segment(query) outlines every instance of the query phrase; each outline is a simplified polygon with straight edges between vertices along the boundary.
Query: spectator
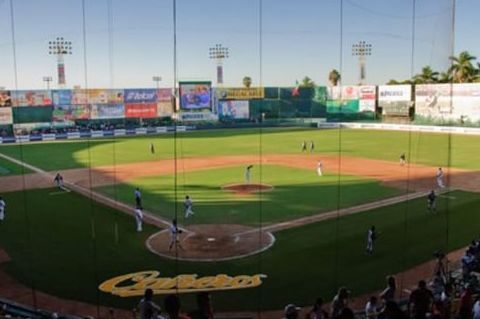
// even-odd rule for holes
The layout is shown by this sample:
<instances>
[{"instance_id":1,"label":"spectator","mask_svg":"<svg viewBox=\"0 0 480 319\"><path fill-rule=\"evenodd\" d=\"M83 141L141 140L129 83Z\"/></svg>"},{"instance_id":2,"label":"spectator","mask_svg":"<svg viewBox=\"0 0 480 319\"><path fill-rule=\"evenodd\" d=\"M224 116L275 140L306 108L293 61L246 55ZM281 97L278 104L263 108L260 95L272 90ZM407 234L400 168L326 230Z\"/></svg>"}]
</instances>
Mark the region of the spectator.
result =
<instances>
[{"instance_id":1,"label":"spectator","mask_svg":"<svg viewBox=\"0 0 480 319\"><path fill-rule=\"evenodd\" d=\"M285 315L285 319L297 319L299 314L299 310L302 308L297 307L293 304L289 304L285 307L284 311Z\"/></svg>"},{"instance_id":2,"label":"spectator","mask_svg":"<svg viewBox=\"0 0 480 319\"><path fill-rule=\"evenodd\" d=\"M169 319L190 319L190 317L180 313L180 301L177 295L169 295L165 298L164 303L164 307Z\"/></svg>"},{"instance_id":3,"label":"spectator","mask_svg":"<svg viewBox=\"0 0 480 319\"><path fill-rule=\"evenodd\" d=\"M385 305L385 307L382 313L382 317L386 319L406 319L408 318L395 301L387 301Z\"/></svg>"},{"instance_id":4,"label":"spectator","mask_svg":"<svg viewBox=\"0 0 480 319\"><path fill-rule=\"evenodd\" d=\"M389 301L395 301L396 286L396 282L395 277L391 276L387 276L387 287L381 292L379 296L381 300L382 300L384 304Z\"/></svg>"},{"instance_id":5,"label":"spectator","mask_svg":"<svg viewBox=\"0 0 480 319\"><path fill-rule=\"evenodd\" d=\"M450 318L451 309L452 301L454 297L453 290L451 283L447 283L443 292L442 292L440 300L441 300L443 304L443 308L445 312L446 316L447 319Z\"/></svg>"},{"instance_id":6,"label":"spectator","mask_svg":"<svg viewBox=\"0 0 480 319\"><path fill-rule=\"evenodd\" d=\"M340 311L339 319L355 319L354 313L353 312L350 308L346 307Z\"/></svg>"},{"instance_id":7,"label":"spectator","mask_svg":"<svg viewBox=\"0 0 480 319\"><path fill-rule=\"evenodd\" d=\"M433 299L433 295L431 291L427 289L425 281L421 280L418 284L418 288L413 291L410 297L408 304L409 313L411 314L413 319L425 319L426 315L430 308Z\"/></svg>"},{"instance_id":8,"label":"spectator","mask_svg":"<svg viewBox=\"0 0 480 319\"><path fill-rule=\"evenodd\" d=\"M435 301L432 307L432 313L430 317L432 319L446 319L446 315L444 307L443 302L439 300L438 300L436 301Z\"/></svg>"},{"instance_id":9,"label":"spectator","mask_svg":"<svg viewBox=\"0 0 480 319\"><path fill-rule=\"evenodd\" d=\"M477 296L472 310L473 318L474 319L480 319L480 296Z\"/></svg>"},{"instance_id":10,"label":"spectator","mask_svg":"<svg viewBox=\"0 0 480 319\"><path fill-rule=\"evenodd\" d=\"M472 269L472 267L474 263L474 257L470 249L467 249L464 256L461 258L462 272L462 273L464 277L468 277Z\"/></svg>"},{"instance_id":11,"label":"spectator","mask_svg":"<svg viewBox=\"0 0 480 319\"><path fill-rule=\"evenodd\" d=\"M161 308L153 302L153 290L149 288L145 290L144 298L140 301L140 302L138 306L140 313L140 319L154 319L161 318L159 315Z\"/></svg>"},{"instance_id":12,"label":"spectator","mask_svg":"<svg viewBox=\"0 0 480 319\"><path fill-rule=\"evenodd\" d=\"M213 316L213 311L211 303L211 295L207 292L202 292L198 294L197 295L197 307L198 309L190 313L189 316L193 319L211 319L215 316Z\"/></svg>"},{"instance_id":13,"label":"spectator","mask_svg":"<svg viewBox=\"0 0 480 319\"><path fill-rule=\"evenodd\" d=\"M377 297L375 296L371 296L365 307L365 315L367 319L377 319L378 312L377 307Z\"/></svg>"},{"instance_id":14,"label":"spectator","mask_svg":"<svg viewBox=\"0 0 480 319\"><path fill-rule=\"evenodd\" d=\"M333 319L338 318L339 318L341 311L348 306L348 300L349 292L345 287L341 287L338 291L337 295L334 298L331 305L331 314Z\"/></svg>"},{"instance_id":15,"label":"spectator","mask_svg":"<svg viewBox=\"0 0 480 319\"><path fill-rule=\"evenodd\" d=\"M458 317L462 319L468 319L472 318L473 303L472 298L472 291L471 286L467 284L466 288L462 294L461 294L458 312Z\"/></svg>"},{"instance_id":16,"label":"spectator","mask_svg":"<svg viewBox=\"0 0 480 319\"><path fill-rule=\"evenodd\" d=\"M329 316L328 312L323 309L323 300L320 296L319 298L317 298L315 303L313 306L313 307L309 313L307 314L306 319L325 319L329 318Z\"/></svg>"}]
</instances>

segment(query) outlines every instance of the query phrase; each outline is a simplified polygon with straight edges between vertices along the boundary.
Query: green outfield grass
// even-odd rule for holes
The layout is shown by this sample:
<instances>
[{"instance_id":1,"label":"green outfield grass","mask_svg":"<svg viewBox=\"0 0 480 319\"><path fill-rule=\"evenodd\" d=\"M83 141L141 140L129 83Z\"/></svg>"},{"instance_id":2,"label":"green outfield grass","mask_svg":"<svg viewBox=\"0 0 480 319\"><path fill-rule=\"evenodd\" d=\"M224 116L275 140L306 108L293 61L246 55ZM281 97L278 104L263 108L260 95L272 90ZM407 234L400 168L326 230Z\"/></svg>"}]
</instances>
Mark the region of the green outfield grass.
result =
<instances>
[{"instance_id":1,"label":"green outfield grass","mask_svg":"<svg viewBox=\"0 0 480 319\"><path fill-rule=\"evenodd\" d=\"M142 234L135 233L133 218L106 207L93 203L87 199L74 193L56 194L56 188L4 194L8 205L7 218L0 226L0 243L13 259L9 262L1 265L2 269L28 286L62 297L130 309L140 298L118 298L96 291L98 283L117 275L144 270L159 270L164 277L182 273L195 273L201 276L225 273L230 275L263 273L269 276L261 288L230 292L215 293L213 297L216 310L239 310L280 309L289 302L306 305L319 295L327 299L332 297L337 287L344 284L351 288L355 296L382 288L386 274L396 273L432 258L432 254L436 249L452 250L465 246L478 234L480 194L456 191L449 193L450 198L440 197L438 205L439 211L435 216L426 212L424 198L333 220L275 233L276 243L271 249L261 255L229 262L207 263L176 262L163 259L150 253L144 246L145 239L156 230L148 226ZM380 232L374 256L365 256L364 251L366 231L373 223ZM185 310L192 307L193 295L186 295L181 297Z\"/></svg>"},{"instance_id":2,"label":"green outfield grass","mask_svg":"<svg viewBox=\"0 0 480 319\"><path fill-rule=\"evenodd\" d=\"M12 162L0 157L0 177L2 176L17 175L31 173L30 169L25 168L21 168L23 167Z\"/></svg>"},{"instance_id":3,"label":"green outfield grass","mask_svg":"<svg viewBox=\"0 0 480 319\"><path fill-rule=\"evenodd\" d=\"M425 133L370 130L331 129L327 130L296 128L264 128L260 139L260 129L226 129L179 133L176 141L177 155L190 157L195 156L233 155L244 154L258 154L261 142L263 153L291 154L300 152L300 145L303 140L316 142L316 154L327 154L353 156L393 161L397 162L401 153L405 152L412 163L425 164L435 166L449 166L468 169L480 169L480 162L471 159L480 158L480 136L471 136ZM94 139L87 141L50 142L21 145L1 145L0 152L19 159L19 147L22 147L24 161L47 170L52 170L136 162L172 158L174 154L174 141L171 134L151 136L128 137L109 139ZM152 141L156 147L156 154L150 154L149 146Z\"/></svg>"},{"instance_id":4,"label":"green outfield grass","mask_svg":"<svg viewBox=\"0 0 480 319\"><path fill-rule=\"evenodd\" d=\"M244 166L196 171L178 175L178 202L179 221L186 223L225 223L257 225L259 221L258 211L260 200L262 204L262 221L266 223L282 221L322 212L336 209L338 205L346 207L368 202L400 194L400 190L383 186L380 182L364 178L342 175L339 183L338 175L326 175L319 177L314 169L299 169L265 164L262 168L262 183L273 185L274 189L270 191L243 196L222 190L221 185L244 182ZM142 203L145 208L166 218L172 218L175 210L174 205L174 175L169 175L139 178L127 184L119 184L101 187L96 190L132 205L134 204L133 195L135 187L139 187L142 191L143 199ZM183 216L183 202L185 195L191 196L194 201L194 207L195 215L186 221ZM259 168L253 168L252 182L259 182Z\"/></svg>"}]
</instances>

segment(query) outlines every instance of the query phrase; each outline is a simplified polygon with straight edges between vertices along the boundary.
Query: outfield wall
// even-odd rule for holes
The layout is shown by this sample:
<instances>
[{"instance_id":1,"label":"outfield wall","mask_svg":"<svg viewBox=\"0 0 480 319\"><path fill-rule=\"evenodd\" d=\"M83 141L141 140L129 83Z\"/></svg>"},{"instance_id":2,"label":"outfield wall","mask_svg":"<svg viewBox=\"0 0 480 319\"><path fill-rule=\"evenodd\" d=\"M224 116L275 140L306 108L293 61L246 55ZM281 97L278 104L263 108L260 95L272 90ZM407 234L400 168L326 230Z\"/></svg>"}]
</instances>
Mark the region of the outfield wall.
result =
<instances>
[{"instance_id":1,"label":"outfield wall","mask_svg":"<svg viewBox=\"0 0 480 319\"><path fill-rule=\"evenodd\" d=\"M448 133L455 134L476 135L480 135L480 128L460 127L436 126L416 125L394 124L372 123L351 123L343 122L341 123L318 123L318 128L323 128L327 129L332 128L339 128L362 129L391 130L402 131L427 132L432 133Z\"/></svg>"}]
</instances>

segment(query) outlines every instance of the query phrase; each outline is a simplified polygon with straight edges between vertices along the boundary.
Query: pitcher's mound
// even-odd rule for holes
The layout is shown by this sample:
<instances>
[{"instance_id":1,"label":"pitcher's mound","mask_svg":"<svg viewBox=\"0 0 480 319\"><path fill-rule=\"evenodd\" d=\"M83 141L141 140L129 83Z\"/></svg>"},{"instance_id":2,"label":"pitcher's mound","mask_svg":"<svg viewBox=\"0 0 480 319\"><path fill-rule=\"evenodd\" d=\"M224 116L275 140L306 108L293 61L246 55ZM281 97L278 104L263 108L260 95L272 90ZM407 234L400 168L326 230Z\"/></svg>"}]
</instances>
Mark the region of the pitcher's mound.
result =
<instances>
[{"instance_id":1,"label":"pitcher's mound","mask_svg":"<svg viewBox=\"0 0 480 319\"><path fill-rule=\"evenodd\" d=\"M219 224L214 224L210 225L193 225L188 227L188 230L180 234L179 246L169 249L170 239L170 233L167 229L153 235L148 239L146 244L150 251L156 254L167 258L191 261L215 261L228 260L246 257L259 253L271 247L275 240L274 236L269 232L265 232L259 229L241 225Z\"/></svg>"},{"instance_id":2,"label":"pitcher's mound","mask_svg":"<svg viewBox=\"0 0 480 319\"><path fill-rule=\"evenodd\" d=\"M243 184L237 183L239 184L231 184L223 185L221 189L229 191L239 194L246 194L258 192L263 191L269 191L273 189L273 186L268 184L253 183L247 184Z\"/></svg>"}]
</instances>

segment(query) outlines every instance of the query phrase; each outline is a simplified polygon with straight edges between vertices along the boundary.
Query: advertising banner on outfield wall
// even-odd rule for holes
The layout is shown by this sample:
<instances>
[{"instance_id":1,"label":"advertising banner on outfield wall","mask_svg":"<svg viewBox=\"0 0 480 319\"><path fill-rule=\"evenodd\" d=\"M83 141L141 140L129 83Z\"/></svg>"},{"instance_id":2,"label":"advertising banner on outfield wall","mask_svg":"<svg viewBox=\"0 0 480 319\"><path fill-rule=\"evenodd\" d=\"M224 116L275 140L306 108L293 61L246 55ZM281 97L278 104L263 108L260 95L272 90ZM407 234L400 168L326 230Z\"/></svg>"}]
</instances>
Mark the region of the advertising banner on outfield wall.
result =
<instances>
[{"instance_id":1,"label":"advertising banner on outfield wall","mask_svg":"<svg viewBox=\"0 0 480 319\"><path fill-rule=\"evenodd\" d=\"M7 90L1 90L0 93L0 107L11 107L12 105L11 92Z\"/></svg>"},{"instance_id":2,"label":"advertising banner on outfield wall","mask_svg":"<svg viewBox=\"0 0 480 319\"><path fill-rule=\"evenodd\" d=\"M54 90L53 92L52 90L53 103L55 106L62 105L70 105L72 102L72 91L70 90Z\"/></svg>"},{"instance_id":3,"label":"advertising banner on outfield wall","mask_svg":"<svg viewBox=\"0 0 480 319\"><path fill-rule=\"evenodd\" d=\"M238 99L242 100L255 99L263 99L265 96L263 88L259 87L253 87L249 88L216 88L215 93L217 98L222 99ZM278 89L277 92L278 95Z\"/></svg>"},{"instance_id":4,"label":"advertising banner on outfield wall","mask_svg":"<svg viewBox=\"0 0 480 319\"><path fill-rule=\"evenodd\" d=\"M180 107L185 110L207 109L211 109L211 82L179 82L180 94Z\"/></svg>"},{"instance_id":5,"label":"advertising banner on outfield wall","mask_svg":"<svg viewBox=\"0 0 480 319\"><path fill-rule=\"evenodd\" d=\"M107 91L108 97L108 103L117 105L118 104L123 104L124 102L124 90L122 89L113 89Z\"/></svg>"},{"instance_id":6,"label":"advertising banner on outfield wall","mask_svg":"<svg viewBox=\"0 0 480 319\"><path fill-rule=\"evenodd\" d=\"M149 103L153 103L157 101L157 96L156 89L125 89L124 92L124 102L127 103L142 103L140 102Z\"/></svg>"},{"instance_id":7,"label":"advertising banner on outfield wall","mask_svg":"<svg viewBox=\"0 0 480 319\"><path fill-rule=\"evenodd\" d=\"M412 100L412 85L382 85L378 87L378 103L382 110L382 114L386 115L395 116L400 116L407 117L409 114L409 108L413 105Z\"/></svg>"},{"instance_id":8,"label":"advertising banner on outfield wall","mask_svg":"<svg viewBox=\"0 0 480 319\"><path fill-rule=\"evenodd\" d=\"M0 108L0 125L12 124L13 122L12 108L10 107L2 107L4 108Z\"/></svg>"},{"instance_id":9,"label":"advertising banner on outfield wall","mask_svg":"<svg viewBox=\"0 0 480 319\"><path fill-rule=\"evenodd\" d=\"M176 113L178 114L177 116L179 120L187 122L206 121L218 121L218 115L211 112L184 112L180 113Z\"/></svg>"},{"instance_id":10,"label":"advertising banner on outfield wall","mask_svg":"<svg viewBox=\"0 0 480 319\"><path fill-rule=\"evenodd\" d=\"M53 113L53 121L61 122L77 120L78 119L89 119L90 115L90 107L87 105L60 105L58 106L54 106Z\"/></svg>"},{"instance_id":11,"label":"advertising banner on outfield wall","mask_svg":"<svg viewBox=\"0 0 480 319\"><path fill-rule=\"evenodd\" d=\"M358 87L354 86L336 86L332 87L327 87L327 99L326 103L327 107L327 113L357 113L359 110Z\"/></svg>"},{"instance_id":12,"label":"advertising banner on outfield wall","mask_svg":"<svg viewBox=\"0 0 480 319\"><path fill-rule=\"evenodd\" d=\"M72 92L72 99L71 103L79 105L88 103L88 98L87 91L84 89L74 89Z\"/></svg>"},{"instance_id":13,"label":"advertising banner on outfield wall","mask_svg":"<svg viewBox=\"0 0 480 319\"><path fill-rule=\"evenodd\" d=\"M243 100L231 100L229 101L219 101L218 106L218 114L220 118L231 119L249 119L249 101L247 100L241 101Z\"/></svg>"},{"instance_id":14,"label":"advertising banner on outfield wall","mask_svg":"<svg viewBox=\"0 0 480 319\"><path fill-rule=\"evenodd\" d=\"M105 104L109 103L108 100L109 97L107 89L88 89L87 91L88 103L91 104Z\"/></svg>"},{"instance_id":15,"label":"advertising banner on outfield wall","mask_svg":"<svg viewBox=\"0 0 480 319\"><path fill-rule=\"evenodd\" d=\"M467 84L437 84L417 85L415 89L415 115L433 120L464 120L476 121L480 120L480 84L473 83Z\"/></svg>"},{"instance_id":16,"label":"advertising banner on outfield wall","mask_svg":"<svg viewBox=\"0 0 480 319\"><path fill-rule=\"evenodd\" d=\"M113 119L124 118L125 116L125 108L123 104L112 105L110 104L92 104L90 107L91 111L90 118L93 119Z\"/></svg>"},{"instance_id":17,"label":"advertising banner on outfield wall","mask_svg":"<svg viewBox=\"0 0 480 319\"><path fill-rule=\"evenodd\" d=\"M49 106L53 104L51 96L51 92L46 90L22 90L18 91L12 91L12 102L13 106L17 107L28 106Z\"/></svg>"},{"instance_id":18,"label":"advertising banner on outfield wall","mask_svg":"<svg viewBox=\"0 0 480 319\"><path fill-rule=\"evenodd\" d=\"M153 118L157 117L157 104L155 103L132 103L128 104L125 104L125 117L128 118Z\"/></svg>"},{"instance_id":19,"label":"advertising banner on outfield wall","mask_svg":"<svg viewBox=\"0 0 480 319\"><path fill-rule=\"evenodd\" d=\"M171 104L172 94L172 89L168 88L160 88L162 89L158 89L156 95L157 93L157 102L170 102Z\"/></svg>"},{"instance_id":20,"label":"advertising banner on outfield wall","mask_svg":"<svg viewBox=\"0 0 480 319\"><path fill-rule=\"evenodd\" d=\"M168 101L160 102L157 103L157 116L160 117L168 117L172 116L173 112L172 100Z\"/></svg>"},{"instance_id":21,"label":"advertising banner on outfield wall","mask_svg":"<svg viewBox=\"0 0 480 319\"><path fill-rule=\"evenodd\" d=\"M376 92L376 86L372 85L366 85L362 86L358 86L359 105L359 111L362 112L375 112Z\"/></svg>"}]
</instances>

